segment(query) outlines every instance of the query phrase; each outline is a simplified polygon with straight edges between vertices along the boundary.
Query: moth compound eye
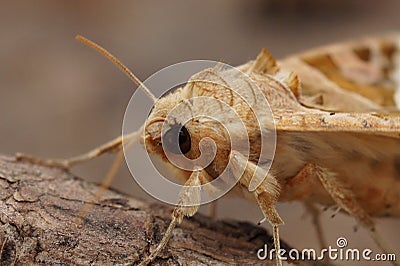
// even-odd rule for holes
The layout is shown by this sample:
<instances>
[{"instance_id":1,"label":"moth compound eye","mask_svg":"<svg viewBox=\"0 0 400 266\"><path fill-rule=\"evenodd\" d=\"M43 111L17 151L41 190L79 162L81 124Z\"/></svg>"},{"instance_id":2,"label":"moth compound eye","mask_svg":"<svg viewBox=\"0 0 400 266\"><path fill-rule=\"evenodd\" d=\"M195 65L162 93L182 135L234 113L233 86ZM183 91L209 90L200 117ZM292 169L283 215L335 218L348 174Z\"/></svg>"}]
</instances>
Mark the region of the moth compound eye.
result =
<instances>
[{"instance_id":1,"label":"moth compound eye","mask_svg":"<svg viewBox=\"0 0 400 266\"><path fill-rule=\"evenodd\" d=\"M177 154L185 154L190 151L191 147L191 138L189 133L185 126L182 126L181 124L177 124L173 126L167 131L166 132L163 137L162 146L172 153Z\"/></svg>"}]
</instances>

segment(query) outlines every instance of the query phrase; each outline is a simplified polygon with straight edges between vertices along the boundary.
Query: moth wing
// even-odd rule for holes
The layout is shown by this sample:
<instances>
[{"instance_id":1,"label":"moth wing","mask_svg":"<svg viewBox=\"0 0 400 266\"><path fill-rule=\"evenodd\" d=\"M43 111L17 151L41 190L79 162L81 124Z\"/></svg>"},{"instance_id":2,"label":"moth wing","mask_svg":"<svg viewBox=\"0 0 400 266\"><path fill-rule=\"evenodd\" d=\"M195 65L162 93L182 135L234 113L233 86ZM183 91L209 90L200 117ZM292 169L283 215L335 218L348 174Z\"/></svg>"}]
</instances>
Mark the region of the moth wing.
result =
<instances>
[{"instance_id":1,"label":"moth wing","mask_svg":"<svg viewBox=\"0 0 400 266\"><path fill-rule=\"evenodd\" d=\"M296 71L302 84L302 94L298 98L301 103L308 107L328 111L355 112L366 112L377 111L383 108L400 109L400 34L392 34L374 38L365 38L354 41L341 43L312 49L312 50L291 56L277 62L282 68Z\"/></svg>"}]
</instances>

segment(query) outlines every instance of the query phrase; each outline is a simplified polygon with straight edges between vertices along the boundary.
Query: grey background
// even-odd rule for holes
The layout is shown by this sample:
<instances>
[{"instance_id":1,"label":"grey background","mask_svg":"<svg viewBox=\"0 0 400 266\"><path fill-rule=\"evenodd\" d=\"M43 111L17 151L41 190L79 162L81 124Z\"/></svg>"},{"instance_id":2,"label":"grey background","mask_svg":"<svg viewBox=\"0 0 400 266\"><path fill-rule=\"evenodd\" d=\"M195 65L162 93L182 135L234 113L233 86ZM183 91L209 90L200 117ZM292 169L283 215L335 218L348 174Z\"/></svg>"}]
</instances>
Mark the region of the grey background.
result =
<instances>
[{"instance_id":1,"label":"grey background","mask_svg":"<svg viewBox=\"0 0 400 266\"><path fill-rule=\"evenodd\" d=\"M400 26L400 2L395 0L324 1L300 0L269 1L265 0L247 1L232 0L214 1L63 1L35 1L0 1L0 115L1 153L10 154L19 151L50 157L68 157L84 152L120 134L124 112L134 86L120 71L98 54L74 40L75 34L81 34L101 44L123 61L142 79L168 65L186 60L199 59L221 60L234 66L254 58L262 47L267 47L277 58L320 45L356 37L398 31ZM304 211L298 203L279 204L279 210L286 223L281 229L282 237L298 248L315 247L316 238L308 216L303 218ZM329 243L335 248L337 236L347 237L350 247L370 248L379 251L363 229L353 233L354 220L344 215L330 219L331 210L324 213L324 227ZM256 205L238 199L220 199L218 207L219 216L257 222L262 216ZM100 183L112 159L108 156L73 169L76 174ZM135 183L124 166L112 186L118 189L135 196L152 200ZM399 219L380 219L380 228L388 242L399 251Z\"/></svg>"}]
</instances>

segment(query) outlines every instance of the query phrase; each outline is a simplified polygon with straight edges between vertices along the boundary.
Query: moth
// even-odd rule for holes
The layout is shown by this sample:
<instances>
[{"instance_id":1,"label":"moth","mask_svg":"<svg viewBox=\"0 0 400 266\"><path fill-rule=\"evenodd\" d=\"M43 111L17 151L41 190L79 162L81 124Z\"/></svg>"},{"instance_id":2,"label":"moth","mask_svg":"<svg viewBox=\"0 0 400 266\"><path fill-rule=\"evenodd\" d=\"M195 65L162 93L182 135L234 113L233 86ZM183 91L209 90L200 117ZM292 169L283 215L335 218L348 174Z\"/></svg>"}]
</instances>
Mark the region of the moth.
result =
<instances>
[{"instance_id":1,"label":"moth","mask_svg":"<svg viewBox=\"0 0 400 266\"><path fill-rule=\"evenodd\" d=\"M376 38L370 38L318 48L277 61L265 48L256 59L236 67L258 87L263 95L258 95L248 82L238 82L238 88L233 92L223 85L235 82L226 70L218 67L202 71L191 78L186 85L158 99L121 63L101 47L82 37L77 38L105 55L115 63L148 94L155 104L146 122L140 130L127 136L117 138L85 154L67 160L40 159L29 155L17 154L18 158L42 164L67 168L104 154L119 151L126 142L140 141L150 154L158 155L168 164L167 153L178 154L193 160L201 155L200 148L201 140L208 137L215 140L216 152L212 161L204 167L183 170L171 165L175 175L185 181L170 224L158 246L142 262L143 266L154 260L167 244L173 230L184 218L193 216L199 208L200 196L200 186L212 182L227 168L238 179L231 192L253 201L260 207L265 217L272 227L276 251L280 249L279 228L284 222L275 208L277 201L302 201L312 215L321 247L326 245L322 234L317 205L336 206L356 219L359 224L367 229L371 236L385 253L390 253L390 249L376 230L374 217L389 216L400 217L400 35L389 35ZM236 125L224 116L223 104L234 110L244 124L246 132L241 132L249 137L249 152L246 156L239 150L233 149L224 129L211 120L189 117L183 125L178 114L172 120L167 118L176 106L184 102L194 113L200 108L209 108L234 130ZM270 132L274 126L276 132L276 144L274 157L268 162L260 162L264 151L260 146L260 139L263 132ZM220 101L222 106L196 105L190 100L195 97L206 97ZM271 116L265 115L256 100L264 96L272 111ZM246 95L250 102L246 105L240 95ZM277 266L283 263L277 255ZM257 119L256 114L261 114L262 119Z\"/></svg>"}]
</instances>

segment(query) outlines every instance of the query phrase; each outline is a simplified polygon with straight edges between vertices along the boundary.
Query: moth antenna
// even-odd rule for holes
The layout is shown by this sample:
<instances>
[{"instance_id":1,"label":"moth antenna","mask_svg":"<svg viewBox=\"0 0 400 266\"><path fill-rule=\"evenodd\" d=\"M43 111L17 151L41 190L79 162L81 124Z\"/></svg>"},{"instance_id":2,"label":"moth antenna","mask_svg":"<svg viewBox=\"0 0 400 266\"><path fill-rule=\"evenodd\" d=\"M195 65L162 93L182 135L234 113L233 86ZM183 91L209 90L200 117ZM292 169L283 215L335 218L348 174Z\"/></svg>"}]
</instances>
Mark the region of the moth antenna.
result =
<instances>
[{"instance_id":1,"label":"moth antenna","mask_svg":"<svg viewBox=\"0 0 400 266\"><path fill-rule=\"evenodd\" d=\"M99 45L80 35L76 35L75 39L83 43L96 50L102 54L116 65L134 82L154 101L152 102L157 102L157 96L156 98L149 89L144 85L142 81L135 76L125 65L109 52Z\"/></svg>"}]
</instances>

